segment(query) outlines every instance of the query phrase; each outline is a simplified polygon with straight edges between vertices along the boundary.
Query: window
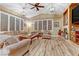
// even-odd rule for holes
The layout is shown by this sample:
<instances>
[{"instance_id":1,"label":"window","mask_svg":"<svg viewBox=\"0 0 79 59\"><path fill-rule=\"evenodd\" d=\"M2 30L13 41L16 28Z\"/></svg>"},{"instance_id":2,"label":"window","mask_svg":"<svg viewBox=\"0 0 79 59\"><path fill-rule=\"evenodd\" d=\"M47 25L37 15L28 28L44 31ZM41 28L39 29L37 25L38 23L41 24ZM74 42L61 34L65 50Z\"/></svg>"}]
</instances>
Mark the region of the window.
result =
<instances>
[{"instance_id":1,"label":"window","mask_svg":"<svg viewBox=\"0 0 79 59\"><path fill-rule=\"evenodd\" d=\"M8 15L1 13L1 31L8 31Z\"/></svg>"},{"instance_id":2,"label":"window","mask_svg":"<svg viewBox=\"0 0 79 59\"><path fill-rule=\"evenodd\" d=\"M59 27L59 22L54 22L54 27Z\"/></svg>"},{"instance_id":3,"label":"window","mask_svg":"<svg viewBox=\"0 0 79 59\"><path fill-rule=\"evenodd\" d=\"M10 16L10 31L15 31L15 17Z\"/></svg>"},{"instance_id":4,"label":"window","mask_svg":"<svg viewBox=\"0 0 79 59\"><path fill-rule=\"evenodd\" d=\"M47 30L47 21L45 21L47 20L43 21L43 30Z\"/></svg>"},{"instance_id":5,"label":"window","mask_svg":"<svg viewBox=\"0 0 79 59\"><path fill-rule=\"evenodd\" d=\"M48 30L52 30L52 20L48 20Z\"/></svg>"},{"instance_id":6,"label":"window","mask_svg":"<svg viewBox=\"0 0 79 59\"><path fill-rule=\"evenodd\" d=\"M21 20L21 30L23 30L23 20Z\"/></svg>"},{"instance_id":7,"label":"window","mask_svg":"<svg viewBox=\"0 0 79 59\"><path fill-rule=\"evenodd\" d=\"M12 31L16 31L14 30L18 31L23 30L24 23L23 20L21 20L18 16L16 19L14 15L7 14L9 13L1 12L0 15L1 16L0 23L0 31L10 31L8 30Z\"/></svg>"},{"instance_id":8,"label":"window","mask_svg":"<svg viewBox=\"0 0 79 59\"><path fill-rule=\"evenodd\" d=\"M37 21L35 21L34 26L35 30L37 30Z\"/></svg>"},{"instance_id":9,"label":"window","mask_svg":"<svg viewBox=\"0 0 79 59\"><path fill-rule=\"evenodd\" d=\"M39 30L42 30L42 21L39 21Z\"/></svg>"},{"instance_id":10,"label":"window","mask_svg":"<svg viewBox=\"0 0 79 59\"><path fill-rule=\"evenodd\" d=\"M40 21L35 21L34 26L35 30L52 30L52 20L44 20ZM47 29L47 27L48 27L48 28Z\"/></svg>"},{"instance_id":11,"label":"window","mask_svg":"<svg viewBox=\"0 0 79 59\"><path fill-rule=\"evenodd\" d=\"M19 31L19 26L20 28L19 24L20 26L20 21L17 17L16 20L16 31Z\"/></svg>"}]
</instances>

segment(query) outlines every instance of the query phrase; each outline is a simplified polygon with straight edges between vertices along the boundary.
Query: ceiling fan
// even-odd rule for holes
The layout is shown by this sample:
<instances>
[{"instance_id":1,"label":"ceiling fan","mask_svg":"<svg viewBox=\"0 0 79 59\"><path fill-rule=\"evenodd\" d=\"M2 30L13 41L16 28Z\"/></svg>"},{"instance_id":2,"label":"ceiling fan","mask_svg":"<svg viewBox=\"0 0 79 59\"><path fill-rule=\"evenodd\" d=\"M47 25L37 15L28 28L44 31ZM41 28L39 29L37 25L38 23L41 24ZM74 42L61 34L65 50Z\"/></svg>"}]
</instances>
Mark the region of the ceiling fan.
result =
<instances>
[{"instance_id":1,"label":"ceiling fan","mask_svg":"<svg viewBox=\"0 0 79 59\"><path fill-rule=\"evenodd\" d=\"M39 11L39 8L43 8L45 7L39 4L41 3L36 3L34 4L28 3L34 7L30 8L32 9L36 8L37 11Z\"/></svg>"}]
</instances>

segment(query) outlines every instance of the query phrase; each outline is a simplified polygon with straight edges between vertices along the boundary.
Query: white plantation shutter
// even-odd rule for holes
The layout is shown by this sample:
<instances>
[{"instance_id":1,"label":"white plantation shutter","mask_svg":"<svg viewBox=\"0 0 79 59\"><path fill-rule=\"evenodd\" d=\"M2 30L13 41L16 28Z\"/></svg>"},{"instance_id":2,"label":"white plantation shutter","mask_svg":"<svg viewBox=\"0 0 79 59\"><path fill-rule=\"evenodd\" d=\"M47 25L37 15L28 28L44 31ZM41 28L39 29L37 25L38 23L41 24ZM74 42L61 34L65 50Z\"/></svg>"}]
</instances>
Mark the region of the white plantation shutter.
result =
<instances>
[{"instance_id":1,"label":"white plantation shutter","mask_svg":"<svg viewBox=\"0 0 79 59\"><path fill-rule=\"evenodd\" d=\"M8 15L1 13L1 31L8 31Z\"/></svg>"},{"instance_id":2,"label":"white plantation shutter","mask_svg":"<svg viewBox=\"0 0 79 59\"><path fill-rule=\"evenodd\" d=\"M10 16L10 31L15 31L15 17Z\"/></svg>"},{"instance_id":3,"label":"white plantation shutter","mask_svg":"<svg viewBox=\"0 0 79 59\"><path fill-rule=\"evenodd\" d=\"M48 30L52 30L52 20L48 20Z\"/></svg>"},{"instance_id":4,"label":"white plantation shutter","mask_svg":"<svg viewBox=\"0 0 79 59\"><path fill-rule=\"evenodd\" d=\"M35 30L37 30L37 21L35 21L34 26Z\"/></svg>"},{"instance_id":5,"label":"white plantation shutter","mask_svg":"<svg viewBox=\"0 0 79 59\"><path fill-rule=\"evenodd\" d=\"M16 31L19 31L20 23L20 21L17 17L16 19Z\"/></svg>"},{"instance_id":6,"label":"white plantation shutter","mask_svg":"<svg viewBox=\"0 0 79 59\"><path fill-rule=\"evenodd\" d=\"M42 21L39 21L39 30L42 30Z\"/></svg>"},{"instance_id":7,"label":"white plantation shutter","mask_svg":"<svg viewBox=\"0 0 79 59\"><path fill-rule=\"evenodd\" d=\"M47 21L45 19L43 22L43 30L47 30Z\"/></svg>"},{"instance_id":8,"label":"white plantation shutter","mask_svg":"<svg viewBox=\"0 0 79 59\"><path fill-rule=\"evenodd\" d=\"M23 30L23 20L21 20L21 30Z\"/></svg>"}]
</instances>

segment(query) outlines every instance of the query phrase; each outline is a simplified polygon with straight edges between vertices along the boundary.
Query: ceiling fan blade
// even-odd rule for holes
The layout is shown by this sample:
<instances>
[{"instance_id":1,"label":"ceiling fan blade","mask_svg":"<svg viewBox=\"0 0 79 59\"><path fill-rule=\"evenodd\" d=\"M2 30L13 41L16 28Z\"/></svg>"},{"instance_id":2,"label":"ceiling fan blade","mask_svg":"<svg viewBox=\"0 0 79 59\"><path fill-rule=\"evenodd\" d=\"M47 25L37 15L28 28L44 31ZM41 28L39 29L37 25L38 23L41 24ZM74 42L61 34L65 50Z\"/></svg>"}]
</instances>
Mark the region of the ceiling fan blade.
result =
<instances>
[{"instance_id":1,"label":"ceiling fan blade","mask_svg":"<svg viewBox=\"0 0 79 59\"><path fill-rule=\"evenodd\" d=\"M30 5L35 6L34 4L30 3L29 2Z\"/></svg>"},{"instance_id":2,"label":"ceiling fan blade","mask_svg":"<svg viewBox=\"0 0 79 59\"><path fill-rule=\"evenodd\" d=\"M45 7L43 6L37 6L43 8Z\"/></svg>"},{"instance_id":3,"label":"ceiling fan blade","mask_svg":"<svg viewBox=\"0 0 79 59\"><path fill-rule=\"evenodd\" d=\"M39 5L41 3L37 3L34 5Z\"/></svg>"},{"instance_id":4,"label":"ceiling fan blade","mask_svg":"<svg viewBox=\"0 0 79 59\"><path fill-rule=\"evenodd\" d=\"M40 8L36 7L37 11L39 11L39 9Z\"/></svg>"},{"instance_id":5,"label":"ceiling fan blade","mask_svg":"<svg viewBox=\"0 0 79 59\"><path fill-rule=\"evenodd\" d=\"M34 9L36 7L33 7L29 9Z\"/></svg>"}]
</instances>

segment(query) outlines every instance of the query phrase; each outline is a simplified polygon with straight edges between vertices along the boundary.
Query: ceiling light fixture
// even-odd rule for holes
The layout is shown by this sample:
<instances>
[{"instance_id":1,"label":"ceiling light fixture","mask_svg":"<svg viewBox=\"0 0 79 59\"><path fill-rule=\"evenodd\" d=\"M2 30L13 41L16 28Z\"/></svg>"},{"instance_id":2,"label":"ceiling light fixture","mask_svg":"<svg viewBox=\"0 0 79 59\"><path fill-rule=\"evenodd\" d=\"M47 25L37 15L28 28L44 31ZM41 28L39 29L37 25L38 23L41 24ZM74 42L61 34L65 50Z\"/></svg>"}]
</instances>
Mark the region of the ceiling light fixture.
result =
<instances>
[{"instance_id":1,"label":"ceiling light fixture","mask_svg":"<svg viewBox=\"0 0 79 59\"><path fill-rule=\"evenodd\" d=\"M55 9L54 8L50 8L50 12L54 12Z\"/></svg>"}]
</instances>

